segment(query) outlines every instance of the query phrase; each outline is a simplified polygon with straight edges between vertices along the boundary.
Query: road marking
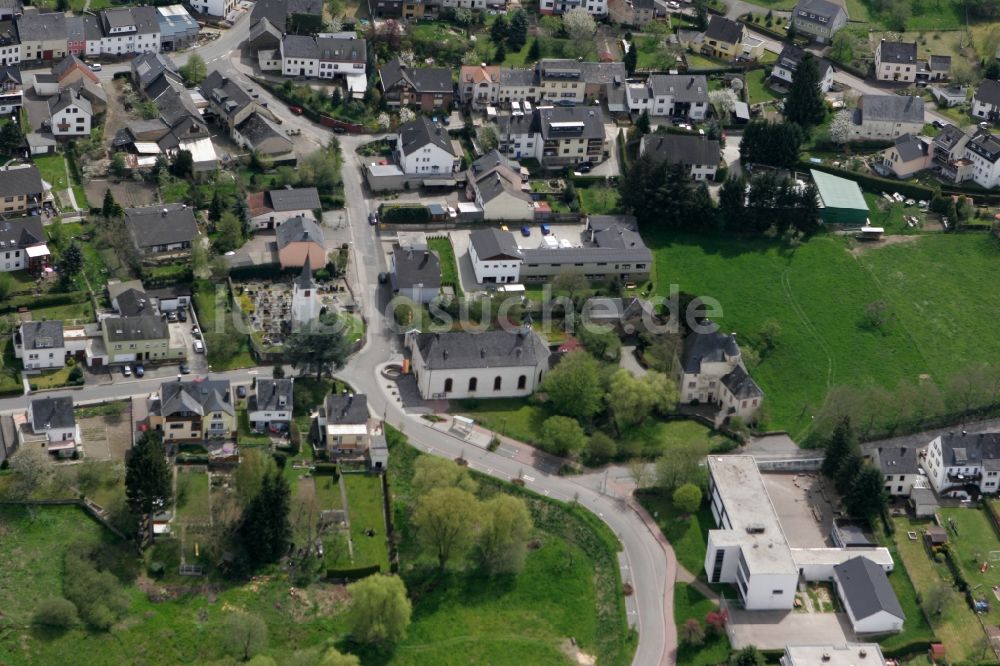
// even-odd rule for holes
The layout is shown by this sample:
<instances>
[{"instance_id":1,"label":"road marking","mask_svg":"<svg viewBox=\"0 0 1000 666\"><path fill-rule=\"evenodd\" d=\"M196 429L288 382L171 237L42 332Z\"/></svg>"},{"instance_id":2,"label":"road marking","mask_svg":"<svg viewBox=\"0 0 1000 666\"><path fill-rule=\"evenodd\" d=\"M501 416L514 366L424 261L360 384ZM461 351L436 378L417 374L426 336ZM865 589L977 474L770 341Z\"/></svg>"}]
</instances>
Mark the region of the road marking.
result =
<instances>
[{"instance_id":1,"label":"road marking","mask_svg":"<svg viewBox=\"0 0 1000 666\"><path fill-rule=\"evenodd\" d=\"M252 375L260 374L259 373L259 371L255 370L251 370L247 372L247 374Z\"/></svg>"},{"instance_id":2,"label":"road marking","mask_svg":"<svg viewBox=\"0 0 1000 666\"><path fill-rule=\"evenodd\" d=\"M526 475L522 475L522 479L528 482L533 482L535 481L535 477L530 476Z\"/></svg>"},{"instance_id":3,"label":"road marking","mask_svg":"<svg viewBox=\"0 0 1000 666\"><path fill-rule=\"evenodd\" d=\"M547 489L543 491L543 494L547 496L550 494L550 491Z\"/></svg>"}]
</instances>

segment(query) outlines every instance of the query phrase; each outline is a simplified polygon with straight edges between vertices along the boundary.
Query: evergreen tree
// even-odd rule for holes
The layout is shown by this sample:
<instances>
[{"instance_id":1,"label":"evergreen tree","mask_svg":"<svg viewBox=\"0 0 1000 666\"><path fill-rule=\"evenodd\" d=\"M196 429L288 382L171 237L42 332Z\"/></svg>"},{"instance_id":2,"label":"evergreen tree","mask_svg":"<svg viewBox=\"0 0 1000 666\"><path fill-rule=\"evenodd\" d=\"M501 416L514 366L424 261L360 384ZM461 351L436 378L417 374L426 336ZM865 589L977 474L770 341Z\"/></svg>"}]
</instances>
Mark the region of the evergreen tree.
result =
<instances>
[{"instance_id":1,"label":"evergreen tree","mask_svg":"<svg viewBox=\"0 0 1000 666\"><path fill-rule=\"evenodd\" d=\"M838 468L834 479L835 485L839 493L843 496L850 490L858 475L862 470L864 463L862 456L859 452L849 452L842 460Z\"/></svg>"},{"instance_id":2,"label":"evergreen tree","mask_svg":"<svg viewBox=\"0 0 1000 666\"><path fill-rule=\"evenodd\" d=\"M797 124L766 121L755 121L746 125L740 145L741 161L745 164L762 164L779 167L792 168L798 163L800 149L804 136L802 130Z\"/></svg>"},{"instance_id":3,"label":"evergreen tree","mask_svg":"<svg viewBox=\"0 0 1000 666\"><path fill-rule=\"evenodd\" d=\"M498 48L507 41L508 31L507 21L503 15L498 15L490 28L490 37L494 45L498 47Z\"/></svg>"},{"instance_id":4,"label":"evergreen tree","mask_svg":"<svg viewBox=\"0 0 1000 666\"><path fill-rule=\"evenodd\" d=\"M0 127L0 151L5 155L13 155L22 149L23 143L23 135L17 122L9 122Z\"/></svg>"},{"instance_id":5,"label":"evergreen tree","mask_svg":"<svg viewBox=\"0 0 1000 666\"><path fill-rule=\"evenodd\" d=\"M79 246L74 241L62 254L60 259L59 268L61 277L68 280L75 276L82 270L83 264L83 256Z\"/></svg>"},{"instance_id":6,"label":"evergreen tree","mask_svg":"<svg viewBox=\"0 0 1000 666\"><path fill-rule=\"evenodd\" d=\"M494 57L494 61L498 64L502 64L506 58L506 46L502 42L497 46Z\"/></svg>"},{"instance_id":7,"label":"evergreen tree","mask_svg":"<svg viewBox=\"0 0 1000 666\"><path fill-rule=\"evenodd\" d=\"M702 0L696 0L695 7L695 28L698 30L703 30L707 28L708 20L708 16L704 1Z\"/></svg>"},{"instance_id":8,"label":"evergreen tree","mask_svg":"<svg viewBox=\"0 0 1000 666\"><path fill-rule=\"evenodd\" d=\"M812 54L807 52L800 62L792 78L792 82L787 99L785 100L784 115L787 120L797 123L805 128L822 122L826 114L826 110L820 87L818 61Z\"/></svg>"},{"instance_id":9,"label":"evergreen tree","mask_svg":"<svg viewBox=\"0 0 1000 666\"><path fill-rule=\"evenodd\" d=\"M885 510L888 500L884 487L884 479L880 470L866 464L860 471L848 491L844 496L844 504L850 516L871 520L882 514Z\"/></svg>"},{"instance_id":10,"label":"evergreen tree","mask_svg":"<svg viewBox=\"0 0 1000 666\"><path fill-rule=\"evenodd\" d=\"M541 57L541 49L539 41L536 37L532 43L527 55L527 61L532 62L538 61Z\"/></svg>"},{"instance_id":11,"label":"evergreen tree","mask_svg":"<svg viewBox=\"0 0 1000 666\"><path fill-rule=\"evenodd\" d=\"M745 203L747 183L745 178L741 174L728 177L719 190L719 211L722 224L727 231L740 229L742 225L746 208Z\"/></svg>"},{"instance_id":12,"label":"evergreen tree","mask_svg":"<svg viewBox=\"0 0 1000 666\"><path fill-rule=\"evenodd\" d=\"M513 51L519 51L527 43L528 23L524 10L518 9L511 17L507 32L507 44L509 49Z\"/></svg>"},{"instance_id":13,"label":"evergreen tree","mask_svg":"<svg viewBox=\"0 0 1000 666\"><path fill-rule=\"evenodd\" d=\"M832 480L836 478L837 473L842 463L846 457L857 449L857 442L849 417L845 416L839 421L825 446L824 459L821 468L823 475Z\"/></svg>"},{"instance_id":14,"label":"evergreen tree","mask_svg":"<svg viewBox=\"0 0 1000 666\"><path fill-rule=\"evenodd\" d=\"M305 330L293 333L287 340L285 346L285 358L295 368L309 372L315 372L316 380L320 381L324 374L328 374L342 367L348 353L348 345L344 336L344 326L339 324L334 320L335 314L329 314L323 322L324 326L320 326L315 330Z\"/></svg>"},{"instance_id":15,"label":"evergreen tree","mask_svg":"<svg viewBox=\"0 0 1000 666\"><path fill-rule=\"evenodd\" d=\"M624 56L623 61L628 75L632 76L636 70L638 55L637 50L637 46L633 41Z\"/></svg>"},{"instance_id":16,"label":"evergreen tree","mask_svg":"<svg viewBox=\"0 0 1000 666\"><path fill-rule=\"evenodd\" d=\"M651 129L650 118L647 110L643 110L636 122L636 128L640 135L644 135L649 134Z\"/></svg>"},{"instance_id":17,"label":"evergreen tree","mask_svg":"<svg viewBox=\"0 0 1000 666\"><path fill-rule=\"evenodd\" d=\"M208 211L208 219L213 222L218 222L221 218L225 208L222 196L219 190L217 188L214 192Z\"/></svg>"},{"instance_id":18,"label":"evergreen tree","mask_svg":"<svg viewBox=\"0 0 1000 666\"><path fill-rule=\"evenodd\" d=\"M118 206L109 188L107 188L104 197L102 207L102 216L107 219L109 219L114 216Z\"/></svg>"},{"instance_id":19,"label":"evergreen tree","mask_svg":"<svg viewBox=\"0 0 1000 666\"><path fill-rule=\"evenodd\" d=\"M285 553L292 534L288 516L290 504L290 489L287 481L280 470L275 470L262 478L259 490L249 502L243 514L238 530L239 539L250 561L255 565L275 562Z\"/></svg>"},{"instance_id":20,"label":"evergreen tree","mask_svg":"<svg viewBox=\"0 0 1000 666\"><path fill-rule=\"evenodd\" d=\"M163 509L169 505L172 497L172 477L161 436L153 431L146 431L126 456L125 464L126 468L125 482L127 502L136 516L147 516L152 513Z\"/></svg>"}]
</instances>

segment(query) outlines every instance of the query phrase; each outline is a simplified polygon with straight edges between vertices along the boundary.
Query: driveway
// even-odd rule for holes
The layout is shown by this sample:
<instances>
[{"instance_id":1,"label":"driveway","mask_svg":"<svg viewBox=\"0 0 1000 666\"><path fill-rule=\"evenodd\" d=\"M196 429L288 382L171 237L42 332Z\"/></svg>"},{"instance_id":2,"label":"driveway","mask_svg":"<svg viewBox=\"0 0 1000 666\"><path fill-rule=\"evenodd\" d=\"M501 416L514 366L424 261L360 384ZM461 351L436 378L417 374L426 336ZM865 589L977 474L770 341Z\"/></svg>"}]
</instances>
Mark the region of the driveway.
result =
<instances>
[{"instance_id":1,"label":"driveway","mask_svg":"<svg viewBox=\"0 0 1000 666\"><path fill-rule=\"evenodd\" d=\"M609 153L609 158L593 168L589 175L606 177L619 176L621 172L618 156L617 144L619 129L615 123L605 123L605 135Z\"/></svg>"}]
</instances>

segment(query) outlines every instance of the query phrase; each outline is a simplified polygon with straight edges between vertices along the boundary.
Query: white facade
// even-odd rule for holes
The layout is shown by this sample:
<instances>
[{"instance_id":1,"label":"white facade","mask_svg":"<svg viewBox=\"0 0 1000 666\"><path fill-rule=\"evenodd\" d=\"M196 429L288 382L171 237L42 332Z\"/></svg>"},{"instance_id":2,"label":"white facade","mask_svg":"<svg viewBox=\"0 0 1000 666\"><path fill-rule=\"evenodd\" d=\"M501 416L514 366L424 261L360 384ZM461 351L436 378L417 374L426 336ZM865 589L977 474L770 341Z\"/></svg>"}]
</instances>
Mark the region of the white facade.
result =
<instances>
[{"instance_id":1,"label":"white facade","mask_svg":"<svg viewBox=\"0 0 1000 666\"><path fill-rule=\"evenodd\" d=\"M193 10L199 13L221 18L228 16L235 8L237 4L235 0L187 0Z\"/></svg>"},{"instance_id":2,"label":"white facade","mask_svg":"<svg viewBox=\"0 0 1000 666\"><path fill-rule=\"evenodd\" d=\"M79 105L72 104L59 110L51 116L51 131L54 136L89 136L91 129L92 118L91 113Z\"/></svg>"},{"instance_id":3,"label":"white facade","mask_svg":"<svg viewBox=\"0 0 1000 666\"><path fill-rule=\"evenodd\" d=\"M98 48L98 53L102 55L112 55L142 53L158 53L161 48L161 35L158 31L146 33L137 33L134 26L118 28L113 28L101 38ZM90 50L89 40L87 44L88 54Z\"/></svg>"},{"instance_id":4,"label":"white facade","mask_svg":"<svg viewBox=\"0 0 1000 666\"><path fill-rule=\"evenodd\" d=\"M496 260L483 260L478 257L475 247L470 244L469 249L469 255L477 283L488 283L511 284L518 282L522 261L518 259L507 258Z\"/></svg>"},{"instance_id":5,"label":"white facade","mask_svg":"<svg viewBox=\"0 0 1000 666\"><path fill-rule=\"evenodd\" d=\"M976 485L982 493L995 494L1000 488L1000 460L993 458L989 453L983 454L978 439L984 437L996 440L996 435L992 433L982 435L941 435L932 440L927 447L926 454L920 461L933 489L940 494L952 489L960 489L968 485ZM971 457L969 454L970 449L977 451ZM968 444L964 445L967 438Z\"/></svg>"},{"instance_id":6,"label":"white facade","mask_svg":"<svg viewBox=\"0 0 1000 666\"><path fill-rule=\"evenodd\" d=\"M679 116L698 121L704 120L709 109L707 80L702 75L653 75L645 82L630 82L625 86L626 105L631 114L640 114L645 111L652 117ZM688 91L689 85L698 86L698 91ZM681 90L685 90L684 97L678 94Z\"/></svg>"},{"instance_id":7,"label":"white facade","mask_svg":"<svg viewBox=\"0 0 1000 666\"><path fill-rule=\"evenodd\" d=\"M315 287L310 281L308 284L300 284L300 280L296 280L293 285L292 306L292 328L295 330L307 325L316 319L318 315L317 295Z\"/></svg>"},{"instance_id":8,"label":"white facade","mask_svg":"<svg viewBox=\"0 0 1000 666\"><path fill-rule=\"evenodd\" d=\"M417 148L408 154L404 154L402 139L397 137L397 154L400 168L407 174L448 174L454 171L456 164L456 157L436 144L427 143Z\"/></svg>"},{"instance_id":9,"label":"white facade","mask_svg":"<svg viewBox=\"0 0 1000 666\"><path fill-rule=\"evenodd\" d=\"M1000 105L993 102L981 98L978 93L972 100L972 108L971 113L974 117L986 119L991 119L1000 116Z\"/></svg>"},{"instance_id":10,"label":"white facade","mask_svg":"<svg viewBox=\"0 0 1000 666\"><path fill-rule=\"evenodd\" d=\"M276 229L285 222L296 217L303 217L315 222L316 220L312 210L304 210L274 211L273 210L251 217L250 222L250 226L257 230Z\"/></svg>"},{"instance_id":11,"label":"white facade","mask_svg":"<svg viewBox=\"0 0 1000 666\"><path fill-rule=\"evenodd\" d=\"M562 14L573 9L580 7L586 9L588 13L598 17L604 16L608 14L608 7L607 0L540 0L539 10L541 14L545 15Z\"/></svg>"},{"instance_id":12,"label":"white facade","mask_svg":"<svg viewBox=\"0 0 1000 666\"><path fill-rule=\"evenodd\" d=\"M882 610L862 618L858 618L847 600L846 596L841 588L840 581L834 578L839 596L847 611L853 629L856 634L878 634L893 633L901 631L903 626L903 619Z\"/></svg>"},{"instance_id":13,"label":"white facade","mask_svg":"<svg viewBox=\"0 0 1000 666\"><path fill-rule=\"evenodd\" d=\"M772 70L771 76L790 86L792 83L795 70L785 66L784 67L780 59L774 66ZM821 79L819 85L820 90L823 94L829 92L833 82L833 68L820 63L819 68L821 71Z\"/></svg>"},{"instance_id":14,"label":"white facade","mask_svg":"<svg viewBox=\"0 0 1000 666\"><path fill-rule=\"evenodd\" d=\"M417 369L423 367L414 362L414 369L420 394L426 398L440 397L449 399L525 397L535 392L540 384L544 369L533 366L502 367L493 369L475 368L440 370Z\"/></svg>"},{"instance_id":15,"label":"white facade","mask_svg":"<svg viewBox=\"0 0 1000 666\"><path fill-rule=\"evenodd\" d=\"M21 59L21 45L15 43L6 45L0 46L0 65L10 65L20 63Z\"/></svg>"}]
</instances>

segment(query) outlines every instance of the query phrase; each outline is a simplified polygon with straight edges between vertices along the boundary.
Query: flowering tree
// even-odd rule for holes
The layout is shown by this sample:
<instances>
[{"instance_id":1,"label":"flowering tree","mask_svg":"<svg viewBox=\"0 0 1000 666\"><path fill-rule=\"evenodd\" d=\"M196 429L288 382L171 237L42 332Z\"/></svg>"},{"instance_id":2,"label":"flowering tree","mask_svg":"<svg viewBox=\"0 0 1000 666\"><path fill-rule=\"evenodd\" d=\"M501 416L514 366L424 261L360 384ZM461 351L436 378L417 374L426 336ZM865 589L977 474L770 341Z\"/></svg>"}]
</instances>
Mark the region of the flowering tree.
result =
<instances>
[{"instance_id":1,"label":"flowering tree","mask_svg":"<svg viewBox=\"0 0 1000 666\"><path fill-rule=\"evenodd\" d=\"M838 112L832 120L828 131L831 141L840 144L846 143L850 137L853 122L852 120L853 112L849 110L845 109Z\"/></svg>"}]
</instances>

